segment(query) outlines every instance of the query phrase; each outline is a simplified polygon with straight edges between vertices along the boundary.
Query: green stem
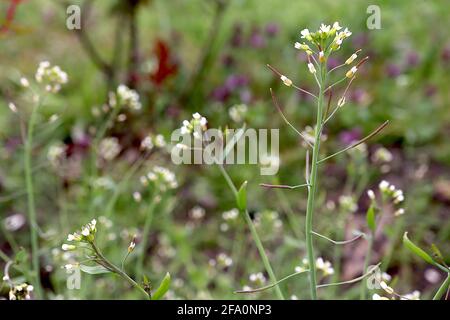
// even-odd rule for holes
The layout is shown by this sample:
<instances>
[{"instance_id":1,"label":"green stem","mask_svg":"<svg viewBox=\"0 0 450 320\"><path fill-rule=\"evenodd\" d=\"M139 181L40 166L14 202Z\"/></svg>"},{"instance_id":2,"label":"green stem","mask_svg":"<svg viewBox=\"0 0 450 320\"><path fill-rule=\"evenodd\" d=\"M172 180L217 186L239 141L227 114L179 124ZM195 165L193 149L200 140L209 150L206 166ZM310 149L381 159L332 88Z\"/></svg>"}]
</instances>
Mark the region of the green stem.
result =
<instances>
[{"instance_id":1,"label":"green stem","mask_svg":"<svg viewBox=\"0 0 450 320\"><path fill-rule=\"evenodd\" d=\"M150 229L152 222L154 214L154 210L156 205L156 200L155 200L157 196L155 195L152 200L147 210L142 237L141 246L141 252L138 259L137 264L137 274L143 276L144 264L147 246Z\"/></svg>"},{"instance_id":2,"label":"green stem","mask_svg":"<svg viewBox=\"0 0 450 320\"><path fill-rule=\"evenodd\" d=\"M317 300L317 282L315 262L315 257L313 243L313 236L312 231L315 200L315 195L317 188L318 179L317 175L320 145L320 142L322 130L323 104L324 96L325 75L323 73L324 67L321 66L320 71L321 75L320 80L320 90L318 98L317 115L315 133L315 140L313 148L310 179L309 184L310 184L307 203L306 219L305 228L306 242L307 256L310 270L309 274L311 297L313 300Z\"/></svg>"},{"instance_id":3,"label":"green stem","mask_svg":"<svg viewBox=\"0 0 450 320\"><path fill-rule=\"evenodd\" d=\"M146 298L150 300L151 298L149 294L135 281L130 277L123 271L110 262L109 261L99 250L96 245L92 242L91 243L92 247L96 254L108 268L109 269L120 276L130 284L144 294Z\"/></svg>"},{"instance_id":4,"label":"green stem","mask_svg":"<svg viewBox=\"0 0 450 320\"><path fill-rule=\"evenodd\" d=\"M37 111L40 104L39 102L32 110L28 125L27 133L27 137L24 148L24 169L25 173L28 208L28 213L30 225L31 239L32 272L34 276L34 286L36 290L36 295L39 299L43 297L43 293L41 285L40 275L39 252L36 211L35 206L34 189L32 177L32 169L31 165L33 136L33 130L37 115Z\"/></svg>"},{"instance_id":5,"label":"green stem","mask_svg":"<svg viewBox=\"0 0 450 320\"><path fill-rule=\"evenodd\" d=\"M433 300L440 300L444 294L449 288L450 284L450 273L449 273L446 279L442 284L438 290L433 298Z\"/></svg>"},{"instance_id":6,"label":"green stem","mask_svg":"<svg viewBox=\"0 0 450 320\"><path fill-rule=\"evenodd\" d=\"M374 235L372 232L367 236L369 236L367 249L367 253L365 258L363 272L367 272L366 271L370 262L374 239L373 240ZM362 281L360 289L360 300L366 300L367 298L367 283L366 281Z\"/></svg>"},{"instance_id":7,"label":"green stem","mask_svg":"<svg viewBox=\"0 0 450 320\"><path fill-rule=\"evenodd\" d=\"M253 240L255 243L260 256L264 265L265 269L268 274L270 278L272 283L277 283L275 287L276 293L279 299L284 300L284 296L278 284L277 278L274 273L262 243L255 227L253 223L249 214L248 210L244 210L243 212L245 220L250 230ZM218 165L222 174L227 182L235 197L238 195L238 191L235 186L230 177L222 165Z\"/></svg>"}]
</instances>

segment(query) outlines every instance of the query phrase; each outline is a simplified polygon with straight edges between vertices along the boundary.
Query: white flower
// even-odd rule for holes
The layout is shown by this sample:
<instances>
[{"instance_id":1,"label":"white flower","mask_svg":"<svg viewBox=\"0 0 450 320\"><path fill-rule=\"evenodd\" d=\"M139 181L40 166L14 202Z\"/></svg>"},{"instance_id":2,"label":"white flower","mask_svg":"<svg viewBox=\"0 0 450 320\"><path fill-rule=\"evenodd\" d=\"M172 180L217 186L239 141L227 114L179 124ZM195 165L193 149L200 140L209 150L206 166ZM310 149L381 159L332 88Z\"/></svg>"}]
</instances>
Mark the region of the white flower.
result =
<instances>
[{"instance_id":1,"label":"white flower","mask_svg":"<svg viewBox=\"0 0 450 320\"><path fill-rule=\"evenodd\" d=\"M115 137L107 137L109 138L105 138L100 142L99 147L99 153L103 159L109 161L113 159L120 153L121 149L119 142L119 140Z\"/></svg>"},{"instance_id":2,"label":"white flower","mask_svg":"<svg viewBox=\"0 0 450 320\"><path fill-rule=\"evenodd\" d=\"M320 62L324 62L325 60L324 52L322 51L320 51L319 54L319 60Z\"/></svg>"},{"instance_id":3,"label":"white flower","mask_svg":"<svg viewBox=\"0 0 450 320\"><path fill-rule=\"evenodd\" d=\"M377 294L373 294L372 299L375 300L389 300L389 298L381 296Z\"/></svg>"},{"instance_id":4,"label":"white flower","mask_svg":"<svg viewBox=\"0 0 450 320\"><path fill-rule=\"evenodd\" d=\"M63 244L62 246L62 250L64 251L68 251L75 250L76 248L76 246L67 244Z\"/></svg>"},{"instance_id":5,"label":"white flower","mask_svg":"<svg viewBox=\"0 0 450 320\"><path fill-rule=\"evenodd\" d=\"M375 200L375 194L373 190L369 189L367 192L368 197L372 200Z\"/></svg>"},{"instance_id":6,"label":"white flower","mask_svg":"<svg viewBox=\"0 0 450 320\"><path fill-rule=\"evenodd\" d=\"M195 206L195 207L191 209L189 215L190 213L191 218L195 220L199 220L203 218L205 215L205 209L199 206Z\"/></svg>"},{"instance_id":7,"label":"white flower","mask_svg":"<svg viewBox=\"0 0 450 320\"><path fill-rule=\"evenodd\" d=\"M387 180L383 180L379 183L379 187L380 191L384 192L387 191L390 185L389 182L385 181Z\"/></svg>"},{"instance_id":8,"label":"white flower","mask_svg":"<svg viewBox=\"0 0 450 320\"><path fill-rule=\"evenodd\" d=\"M149 151L153 149L153 142L151 136L146 136L141 142L141 149L147 150Z\"/></svg>"},{"instance_id":9,"label":"white flower","mask_svg":"<svg viewBox=\"0 0 450 320\"><path fill-rule=\"evenodd\" d=\"M402 296L401 300L420 300L420 295L421 295L420 291L416 290L412 292L404 295Z\"/></svg>"},{"instance_id":10,"label":"white flower","mask_svg":"<svg viewBox=\"0 0 450 320\"><path fill-rule=\"evenodd\" d=\"M308 68L310 73L315 74L316 72L316 70L313 64L312 63L308 63Z\"/></svg>"},{"instance_id":11,"label":"white flower","mask_svg":"<svg viewBox=\"0 0 450 320\"><path fill-rule=\"evenodd\" d=\"M14 113L17 113L17 108L14 103L10 102L9 102L8 106L10 110Z\"/></svg>"},{"instance_id":12,"label":"white flower","mask_svg":"<svg viewBox=\"0 0 450 320\"><path fill-rule=\"evenodd\" d=\"M20 84L25 88L29 87L29 82L27 78L23 77L21 77L20 80Z\"/></svg>"},{"instance_id":13,"label":"white flower","mask_svg":"<svg viewBox=\"0 0 450 320\"><path fill-rule=\"evenodd\" d=\"M38 83L42 83L45 87L46 91L55 93L59 91L62 84L68 83L68 78L67 73L61 70L59 66L53 66L47 61L42 61L39 65L35 75L35 78Z\"/></svg>"},{"instance_id":14,"label":"white flower","mask_svg":"<svg viewBox=\"0 0 450 320\"><path fill-rule=\"evenodd\" d=\"M406 211L402 208L399 209L394 212L395 217L396 216L400 216L404 214L405 212Z\"/></svg>"},{"instance_id":15,"label":"white flower","mask_svg":"<svg viewBox=\"0 0 450 320\"><path fill-rule=\"evenodd\" d=\"M133 193L133 198L136 202L140 202L142 199L141 193L136 191L136 192Z\"/></svg>"},{"instance_id":16,"label":"white flower","mask_svg":"<svg viewBox=\"0 0 450 320\"><path fill-rule=\"evenodd\" d=\"M338 31L339 30L343 28L339 25L339 23L338 22L334 22L333 25L332 29L333 27L333 29Z\"/></svg>"},{"instance_id":17,"label":"white flower","mask_svg":"<svg viewBox=\"0 0 450 320\"><path fill-rule=\"evenodd\" d=\"M290 86L292 85L292 81L290 79L283 75L282 74L280 78L281 80L286 86Z\"/></svg>"},{"instance_id":18,"label":"white flower","mask_svg":"<svg viewBox=\"0 0 450 320\"><path fill-rule=\"evenodd\" d=\"M330 32L331 28L331 26L330 25L326 25L322 23L320 27L319 31L324 34L328 34Z\"/></svg>"},{"instance_id":19,"label":"white flower","mask_svg":"<svg viewBox=\"0 0 450 320\"><path fill-rule=\"evenodd\" d=\"M243 104L233 105L229 110L229 115L232 120L238 123L243 121L248 109L247 105Z\"/></svg>"},{"instance_id":20,"label":"white flower","mask_svg":"<svg viewBox=\"0 0 450 320\"><path fill-rule=\"evenodd\" d=\"M110 103L109 103L113 108L118 103L122 106L128 108L136 110L140 110L142 106L139 100L139 94L134 90L127 87L126 85L120 84L117 88L116 93L114 94L110 94Z\"/></svg>"},{"instance_id":21,"label":"white flower","mask_svg":"<svg viewBox=\"0 0 450 320\"><path fill-rule=\"evenodd\" d=\"M235 220L238 217L239 213L238 209L235 208L228 211L223 212L222 214L222 218L227 221L231 220Z\"/></svg>"},{"instance_id":22,"label":"white flower","mask_svg":"<svg viewBox=\"0 0 450 320\"><path fill-rule=\"evenodd\" d=\"M198 120L200 120L201 116L197 111L196 113L195 113L192 115L193 119Z\"/></svg>"},{"instance_id":23,"label":"white flower","mask_svg":"<svg viewBox=\"0 0 450 320\"><path fill-rule=\"evenodd\" d=\"M310 33L308 29L303 29L301 32L301 38L305 38L310 41L312 40L311 34Z\"/></svg>"}]
</instances>

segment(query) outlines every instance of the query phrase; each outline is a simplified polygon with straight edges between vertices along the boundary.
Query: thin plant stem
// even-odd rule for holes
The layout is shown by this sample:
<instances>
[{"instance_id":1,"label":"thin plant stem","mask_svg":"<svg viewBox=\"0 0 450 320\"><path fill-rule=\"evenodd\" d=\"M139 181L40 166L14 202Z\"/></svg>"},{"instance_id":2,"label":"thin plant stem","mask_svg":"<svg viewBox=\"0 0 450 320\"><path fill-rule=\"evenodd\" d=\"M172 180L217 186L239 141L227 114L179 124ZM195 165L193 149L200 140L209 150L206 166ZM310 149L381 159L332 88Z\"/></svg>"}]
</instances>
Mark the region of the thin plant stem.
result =
<instances>
[{"instance_id":1,"label":"thin plant stem","mask_svg":"<svg viewBox=\"0 0 450 320\"><path fill-rule=\"evenodd\" d=\"M368 242L367 251L364 263L364 267L363 272L366 271L369 265L371 258L372 251L373 247L374 237L374 233L371 232L369 235ZM364 280L361 284L360 291L360 300L366 300L367 298L367 287L366 289L367 284Z\"/></svg>"},{"instance_id":2,"label":"thin plant stem","mask_svg":"<svg viewBox=\"0 0 450 320\"><path fill-rule=\"evenodd\" d=\"M277 282L260 288L247 290L243 290L235 291L235 293L254 293L264 291L269 289L272 288L280 283L285 281L293 277L304 273L309 272L309 270L305 270L303 271L297 272L289 275L281 279Z\"/></svg>"},{"instance_id":3,"label":"thin plant stem","mask_svg":"<svg viewBox=\"0 0 450 320\"><path fill-rule=\"evenodd\" d=\"M32 272L34 276L34 286L36 290L36 295L39 299L43 297L43 291L41 286L39 256L39 248L37 228L37 222L35 205L34 188L32 176L32 165L31 167L33 136L33 131L37 115L37 112L41 102L38 102L36 106L33 107L29 121L27 131L27 138L25 142L24 165L28 207L28 214L30 222L31 242Z\"/></svg>"},{"instance_id":4,"label":"thin plant stem","mask_svg":"<svg viewBox=\"0 0 450 320\"><path fill-rule=\"evenodd\" d=\"M91 245L97 256L101 259L102 263L103 266L108 269L117 274L142 293L144 294L147 299L151 299L149 294L135 281L123 271L119 268L110 262L109 261L99 250L95 244L95 243L91 242Z\"/></svg>"},{"instance_id":5,"label":"thin plant stem","mask_svg":"<svg viewBox=\"0 0 450 320\"><path fill-rule=\"evenodd\" d=\"M322 128L322 116L323 110L324 90L323 88L325 83L326 77L324 73L325 68L321 65L320 71L321 75L320 79L322 83L319 83L320 90L318 98L317 115L315 133L315 140L313 147L310 179L309 181L307 205L305 229L307 254L308 261L310 270L309 274L311 298L315 301L317 298L317 282L315 262L315 257L313 243L313 232L312 234L315 195L317 188L318 179L317 175L318 167L318 161Z\"/></svg>"},{"instance_id":6,"label":"thin plant stem","mask_svg":"<svg viewBox=\"0 0 450 320\"><path fill-rule=\"evenodd\" d=\"M277 279L272 268L262 243L255 227L252 221L247 208L243 212L244 218L250 230L251 234L261 258L266 271L270 278L273 283L277 283ZM218 165L222 174L227 182L235 197L238 195L238 191L227 172L222 165ZM283 300L285 299L283 294L280 288L277 284L275 288L276 293L279 299Z\"/></svg>"},{"instance_id":7,"label":"thin plant stem","mask_svg":"<svg viewBox=\"0 0 450 320\"><path fill-rule=\"evenodd\" d=\"M436 293L433 298L433 300L440 300L445 293L446 293L449 288L450 284L450 274L449 272L445 281L444 281Z\"/></svg>"},{"instance_id":8,"label":"thin plant stem","mask_svg":"<svg viewBox=\"0 0 450 320\"><path fill-rule=\"evenodd\" d=\"M138 259L137 264L137 274L139 275L143 275L145 257L150 229L153 219L154 214L154 210L156 206L157 200L156 202L157 195L155 195L152 200L147 209L146 214L141 244L141 252Z\"/></svg>"}]
</instances>

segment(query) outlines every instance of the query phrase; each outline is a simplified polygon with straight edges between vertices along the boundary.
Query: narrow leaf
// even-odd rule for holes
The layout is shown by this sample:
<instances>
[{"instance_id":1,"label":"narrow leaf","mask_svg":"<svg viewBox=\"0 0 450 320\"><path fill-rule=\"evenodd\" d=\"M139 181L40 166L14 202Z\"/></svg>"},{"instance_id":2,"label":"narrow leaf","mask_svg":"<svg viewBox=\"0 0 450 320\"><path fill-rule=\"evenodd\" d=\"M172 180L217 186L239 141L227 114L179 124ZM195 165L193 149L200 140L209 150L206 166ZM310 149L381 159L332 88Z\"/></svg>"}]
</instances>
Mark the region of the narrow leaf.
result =
<instances>
[{"instance_id":1,"label":"narrow leaf","mask_svg":"<svg viewBox=\"0 0 450 320\"><path fill-rule=\"evenodd\" d=\"M366 216L367 224L369 228L372 232L374 232L376 228L375 213L374 205L372 204L371 204L367 211Z\"/></svg>"},{"instance_id":2,"label":"narrow leaf","mask_svg":"<svg viewBox=\"0 0 450 320\"><path fill-rule=\"evenodd\" d=\"M436 262L432 259L430 255L410 241L407 236L407 232L405 232L403 238L403 242L406 247L412 252L416 255L423 259L425 261L429 263L429 264L436 265Z\"/></svg>"},{"instance_id":3,"label":"narrow leaf","mask_svg":"<svg viewBox=\"0 0 450 320\"><path fill-rule=\"evenodd\" d=\"M102 266L89 266L81 264L80 263L80 267L81 271L82 271L89 274L99 274L110 273L111 271Z\"/></svg>"},{"instance_id":4,"label":"narrow leaf","mask_svg":"<svg viewBox=\"0 0 450 320\"><path fill-rule=\"evenodd\" d=\"M157 290L153 293L152 298L152 300L160 300L170 288L171 281L171 277L169 273L166 273L166 274Z\"/></svg>"}]
</instances>

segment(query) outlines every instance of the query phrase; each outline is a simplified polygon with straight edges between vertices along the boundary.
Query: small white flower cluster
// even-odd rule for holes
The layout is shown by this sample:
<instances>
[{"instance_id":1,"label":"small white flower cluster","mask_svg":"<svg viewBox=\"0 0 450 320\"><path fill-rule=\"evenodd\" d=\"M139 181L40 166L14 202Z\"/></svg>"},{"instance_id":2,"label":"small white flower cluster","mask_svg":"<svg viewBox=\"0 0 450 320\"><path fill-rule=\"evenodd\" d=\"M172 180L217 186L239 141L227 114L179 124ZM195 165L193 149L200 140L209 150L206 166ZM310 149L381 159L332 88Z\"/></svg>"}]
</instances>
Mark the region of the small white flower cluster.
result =
<instances>
[{"instance_id":1,"label":"small white flower cluster","mask_svg":"<svg viewBox=\"0 0 450 320\"><path fill-rule=\"evenodd\" d=\"M278 212L269 210L265 210L261 212L258 212L255 214L254 223L256 227L264 228L266 230L271 230L278 229L282 228L283 224L282 220L279 217L279 216Z\"/></svg>"},{"instance_id":2,"label":"small white flower cluster","mask_svg":"<svg viewBox=\"0 0 450 320\"><path fill-rule=\"evenodd\" d=\"M96 219L92 219L91 222L83 226L82 227L80 232L74 232L73 234L69 234L67 238L68 243L69 242L92 242L94 239L95 235L97 231L96 225L97 223ZM62 246L62 250L67 251L74 250L76 247L73 245L63 244Z\"/></svg>"},{"instance_id":3,"label":"small white flower cluster","mask_svg":"<svg viewBox=\"0 0 450 320\"><path fill-rule=\"evenodd\" d=\"M228 211L226 211L222 213L222 217L224 221L220 225L220 230L223 232L225 232L229 230L230 226L230 224L234 224L236 221L239 215L239 210L235 208Z\"/></svg>"},{"instance_id":4,"label":"small white flower cluster","mask_svg":"<svg viewBox=\"0 0 450 320\"><path fill-rule=\"evenodd\" d=\"M57 168L61 163L61 162L64 158L65 153L67 148L65 144L61 143L57 143L50 146L47 153L47 158L49 161L52 167Z\"/></svg>"},{"instance_id":5,"label":"small white flower cluster","mask_svg":"<svg viewBox=\"0 0 450 320\"><path fill-rule=\"evenodd\" d=\"M399 204L403 202L404 200L404 195L402 190L395 187L395 185L391 184L385 180L382 180L379 185L379 189L381 193L392 198L394 204Z\"/></svg>"},{"instance_id":6,"label":"small white flower cluster","mask_svg":"<svg viewBox=\"0 0 450 320\"><path fill-rule=\"evenodd\" d=\"M324 276L333 275L334 273L334 269L332 266L331 262L325 260L321 257L316 258L316 269L322 271L323 275ZM308 259L304 258L302 261L302 265L300 266L296 266L294 270L298 273L299 272L303 272L309 269L309 264Z\"/></svg>"},{"instance_id":7,"label":"small white flower cluster","mask_svg":"<svg viewBox=\"0 0 450 320\"><path fill-rule=\"evenodd\" d=\"M230 117L234 122L239 123L243 121L244 121L246 113L247 113L248 109L247 105L245 104L238 104L231 107L230 108L228 112Z\"/></svg>"},{"instance_id":8,"label":"small white flower cluster","mask_svg":"<svg viewBox=\"0 0 450 320\"><path fill-rule=\"evenodd\" d=\"M414 290L413 292L406 294L402 295L401 301L402 300L420 300L421 292L417 290Z\"/></svg>"},{"instance_id":9,"label":"small white flower cluster","mask_svg":"<svg viewBox=\"0 0 450 320\"><path fill-rule=\"evenodd\" d=\"M347 212L352 213L356 212L358 210L358 206L353 196L347 195L341 195L338 200L341 209Z\"/></svg>"},{"instance_id":10,"label":"small white flower cluster","mask_svg":"<svg viewBox=\"0 0 450 320\"><path fill-rule=\"evenodd\" d=\"M205 215L205 210L204 208L199 206L195 206L189 211L189 215L192 219L197 220L201 220Z\"/></svg>"},{"instance_id":11,"label":"small white flower cluster","mask_svg":"<svg viewBox=\"0 0 450 320\"><path fill-rule=\"evenodd\" d=\"M9 292L9 300L30 300L31 298L31 292L34 290L33 286L26 283L22 283L24 284L17 285L11 288Z\"/></svg>"},{"instance_id":12,"label":"small white flower cluster","mask_svg":"<svg viewBox=\"0 0 450 320\"><path fill-rule=\"evenodd\" d=\"M194 138L198 138L197 139L201 138L201 132L206 131L207 129L207 119L197 112L192 115L193 118L190 121L186 120L183 121L182 126L180 129L181 130L181 134L193 134Z\"/></svg>"},{"instance_id":13,"label":"small white flower cluster","mask_svg":"<svg viewBox=\"0 0 450 320\"><path fill-rule=\"evenodd\" d=\"M113 160L116 156L120 153L121 149L118 138L114 137L109 137L102 139L102 140L99 145L99 153L102 158L107 161Z\"/></svg>"},{"instance_id":14,"label":"small white flower cluster","mask_svg":"<svg viewBox=\"0 0 450 320\"><path fill-rule=\"evenodd\" d=\"M151 151L154 147L161 148L165 147L166 146L166 142L164 136L160 134L158 134L155 136L148 134L141 142L141 149L144 150Z\"/></svg>"},{"instance_id":15,"label":"small white flower cluster","mask_svg":"<svg viewBox=\"0 0 450 320\"><path fill-rule=\"evenodd\" d=\"M301 38L309 41L316 45L317 45L333 37L330 47L333 50L338 50L343 41L347 38L351 36L352 33L346 28L342 32L337 32L342 29L338 22L334 22L333 26L327 25L322 23L320 27L317 31L312 33L307 29L303 29L301 32ZM303 50L308 54L311 54L311 50L307 44L298 42L295 44L295 48Z\"/></svg>"},{"instance_id":16,"label":"small white flower cluster","mask_svg":"<svg viewBox=\"0 0 450 320\"><path fill-rule=\"evenodd\" d=\"M142 106L139 99L139 94L134 90L129 88L125 85L121 84L117 88L116 92L109 92L109 105L112 107L116 107L116 106L128 108L134 110L141 110Z\"/></svg>"},{"instance_id":17,"label":"small white flower cluster","mask_svg":"<svg viewBox=\"0 0 450 320\"><path fill-rule=\"evenodd\" d=\"M261 272L257 272L259 273L254 273L250 274L249 278L250 282L254 284L254 285L258 287L261 286L265 285L265 284L267 280L263 273Z\"/></svg>"},{"instance_id":18,"label":"small white flower cluster","mask_svg":"<svg viewBox=\"0 0 450 320\"><path fill-rule=\"evenodd\" d=\"M213 267L216 267L224 269L230 267L233 263L233 261L231 257L224 253L219 253L216 257L216 259L210 259L209 261L209 265Z\"/></svg>"},{"instance_id":19,"label":"small white flower cluster","mask_svg":"<svg viewBox=\"0 0 450 320\"><path fill-rule=\"evenodd\" d=\"M175 174L171 171L166 168L160 166L156 166L145 176L141 176L140 180L143 186L147 186L149 181L153 182L153 183L159 187L160 191L166 191L172 189L178 188L178 185Z\"/></svg>"},{"instance_id":20,"label":"small white flower cluster","mask_svg":"<svg viewBox=\"0 0 450 320\"><path fill-rule=\"evenodd\" d=\"M36 81L45 85L45 91L55 93L61 89L61 85L68 83L68 76L66 72L62 71L59 66L51 66L50 62L46 61L42 61L39 65L37 70L35 76ZM28 82L24 77L21 81L22 85L27 88Z\"/></svg>"}]
</instances>

